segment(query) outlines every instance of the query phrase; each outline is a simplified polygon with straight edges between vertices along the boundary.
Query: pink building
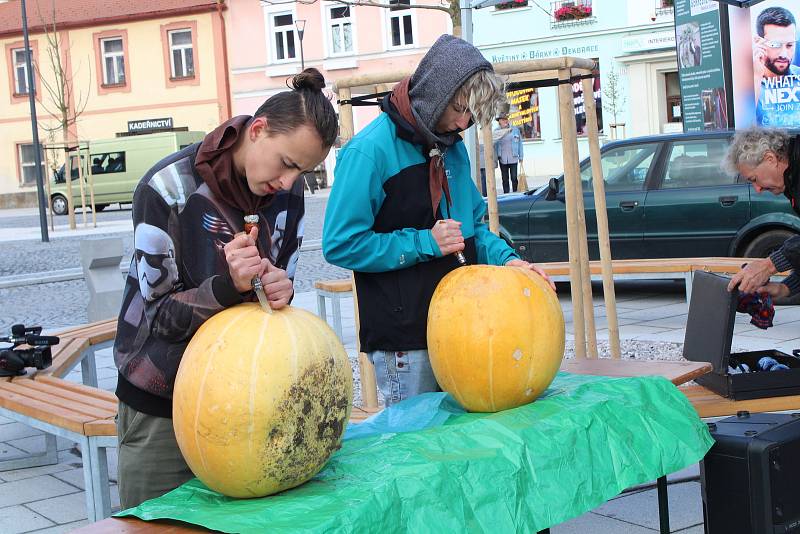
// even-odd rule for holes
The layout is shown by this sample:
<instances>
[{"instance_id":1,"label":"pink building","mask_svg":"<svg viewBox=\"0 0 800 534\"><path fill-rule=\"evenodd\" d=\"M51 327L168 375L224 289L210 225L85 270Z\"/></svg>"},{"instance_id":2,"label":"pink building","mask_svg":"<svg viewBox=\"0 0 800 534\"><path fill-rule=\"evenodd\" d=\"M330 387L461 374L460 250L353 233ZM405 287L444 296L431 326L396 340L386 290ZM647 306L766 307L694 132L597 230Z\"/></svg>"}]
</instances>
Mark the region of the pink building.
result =
<instances>
[{"instance_id":1,"label":"pink building","mask_svg":"<svg viewBox=\"0 0 800 534\"><path fill-rule=\"evenodd\" d=\"M301 56L306 67L314 67L321 71L331 87L337 79L376 72L413 69L439 35L453 31L448 13L436 10L403 8L410 0L396 0L399 10L368 6L353 6L325 0L309 3L275 0L268 2L257 0L228 0L228 48L233 114L252 114L267 97L286 88L287 78L301 71ZM377 108L355 108L355 132L377 115ZM440 5L437 0L423 0L415 3ZM302 48L298 32L304 21Z\"/></svg>"}]
</instances>

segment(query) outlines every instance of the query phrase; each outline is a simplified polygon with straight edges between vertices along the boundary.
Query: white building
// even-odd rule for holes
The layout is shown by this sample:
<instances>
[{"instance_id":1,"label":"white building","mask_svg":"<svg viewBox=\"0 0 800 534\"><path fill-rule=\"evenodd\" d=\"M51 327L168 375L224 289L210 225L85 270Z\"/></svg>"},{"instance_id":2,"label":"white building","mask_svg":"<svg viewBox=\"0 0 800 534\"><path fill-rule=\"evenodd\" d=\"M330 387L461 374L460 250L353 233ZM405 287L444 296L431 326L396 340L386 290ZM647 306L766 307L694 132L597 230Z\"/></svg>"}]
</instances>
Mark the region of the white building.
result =
<instances>
[{"instance_id":1,"label":"white building","mask_svg":"<svg viewBox=\"0 0 800 534\"><path fill-rule=\"evenodd\" d=\"M595 96L602 100L603 142L618 137L628 137L682 131L672 3L668 0L578 0L572 1L512 0L497 5L473 10L474 43L491 62L497 62L569 56L597 59L599 74ZM535 88L521 84L508 87L511 118L524 132L524 167L530 183L540 183L544 177L560 174L563 170L556 87ZM610 126L614 122L609 106L609 75L616 72L618 80L618 99L624 102L618 107L616 122L623 124L613 130ZM576 87L576 114L579 131L581 127L582 96ZM579 140L581 157L588 156L588 142Z\"/></svg>"}]
</instances>

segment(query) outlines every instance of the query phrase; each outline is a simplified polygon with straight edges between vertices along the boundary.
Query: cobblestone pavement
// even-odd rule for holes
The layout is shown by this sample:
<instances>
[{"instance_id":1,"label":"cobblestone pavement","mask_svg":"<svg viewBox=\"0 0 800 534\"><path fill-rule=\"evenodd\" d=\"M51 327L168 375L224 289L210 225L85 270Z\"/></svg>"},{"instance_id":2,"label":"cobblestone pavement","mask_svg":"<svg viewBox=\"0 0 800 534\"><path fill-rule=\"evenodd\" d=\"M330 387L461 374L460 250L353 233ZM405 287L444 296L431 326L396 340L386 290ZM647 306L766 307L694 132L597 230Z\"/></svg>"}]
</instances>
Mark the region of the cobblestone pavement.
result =
<instances>
[{"instance_id":1,"label":"cobblestone pavement","mask_svg":"<svg viewBox=\"0 0 800 534\"><path fill-rule=\"evenodd\" d=\"M88 322L86 307L88 303L87 289L83 279L0 289L0 335L9 330L12 324L40 325L49 330ZM17 241L0 243L0 277L80 267L80 238L56 237L46 244L39 241ZM320 279L334 279L348 277L347 271L329 264L324 260L321 249L302 252L295 280L296 292L312 290L314 281ZM306 242L321 239L324 214L327 198L327 190L316 194L306 196L306 213L305 236ZM7 221L27 221L25 226L38 225L38 216L34 213L28 216L0 218L0 224L6 225ZM125 257L129 257L132 251L132 234L115 234L124 238ZM130 210L103 212L98 216L119 218L130 217Z\"/></svg>"}]
</instances>

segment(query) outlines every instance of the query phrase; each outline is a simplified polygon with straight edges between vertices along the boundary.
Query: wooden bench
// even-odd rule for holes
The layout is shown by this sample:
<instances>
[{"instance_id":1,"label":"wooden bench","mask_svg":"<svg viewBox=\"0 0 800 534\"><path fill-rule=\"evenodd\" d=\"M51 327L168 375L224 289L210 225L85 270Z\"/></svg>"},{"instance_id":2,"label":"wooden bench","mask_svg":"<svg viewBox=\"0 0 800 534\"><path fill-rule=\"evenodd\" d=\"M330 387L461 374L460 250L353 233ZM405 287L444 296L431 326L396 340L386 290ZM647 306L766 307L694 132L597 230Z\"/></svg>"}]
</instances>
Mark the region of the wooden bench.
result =
<instances>
[{"instance_id":1,"label":"wooden bench","mask_svg":"<svg viewBox=\"0 0 800 534\"><path fill-rule=\"evenodd\" d=\"M95 521L110 516L111 509L106 448L117 446L115 418L117 411L117 399L115 395L106 391L43 374L32 377L0 378L0 415L40 430L46 433L47 446L44 455L1 461L2 469L29 467L42 464L42 458L48 463L58 463L54 437L60 436L79 444L82 456L88 519Z\"/></svg>"},{"instance_id":2,"label":"wooden bench","mask_svg":"<svg viewBox=\"0 0 800 534\"><path fill-rule=\"evenodd\" d=\"M63 378L79 363L81 364L82 380L85 385L97 387L97 375L95 357L95 352L112 344L116 335L117 319L108 319L60 331L54 334L60 338L60 342L52 348L52 365L45 369L36 371L36 375L46 375Z\"/></svg>"},{"instance_id":3,"label":"wooden bench","mask_svg":"<svg viewBox=\"0 0 800 534\"><path fill-rule=\"evenodd\" d=\"M632 259L620 260L612 260L612 270L615 280L660 280L681 279L685 281L687 304L691 299L693 273L698 270L729 275L738 272L743 264L751 260L747 258L713 257L699 257L695 258ZM555 281L560 282L569 281L569 262L549 262L537 264ZM602 268L599 261L591 261L590 266L590 273L593 280L602 280ZM775 276L777 280L789 273L781 273Z\"/></svg>"},{"instance_id":4,"label":"wooden bench","mask_svg":"<svg viewBox=\"0 0 800 534\"><path fill-rule=\"evenodd\" d=\"M316 281L314 285L317 295L318 314L323 320L327 321L326 299L330 297L333 319L333 329L341 341L343 341L343 336L340 298L352 296L353 283L351 278L339 280Z\"/></svg>"}]
</instances>

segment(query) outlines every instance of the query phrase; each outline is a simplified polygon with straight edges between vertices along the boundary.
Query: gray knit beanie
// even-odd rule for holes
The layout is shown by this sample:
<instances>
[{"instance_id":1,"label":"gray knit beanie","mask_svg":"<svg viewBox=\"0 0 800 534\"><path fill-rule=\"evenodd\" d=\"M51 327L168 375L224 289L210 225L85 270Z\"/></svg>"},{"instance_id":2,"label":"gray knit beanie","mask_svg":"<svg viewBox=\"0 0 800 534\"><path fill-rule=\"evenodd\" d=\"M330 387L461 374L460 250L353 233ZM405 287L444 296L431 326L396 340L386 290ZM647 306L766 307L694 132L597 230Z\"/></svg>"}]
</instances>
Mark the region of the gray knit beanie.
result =
<instances>
[{"instance_id":1,"label":"gray knit beanie","mask_svg":"<svg viewBox=\"0 0 800 534\"><path fill-rule=\"evenodd\" d=\"M447 106L459 88L475 73L482 70L493 70L492 66L472 44L451 35L441 35L423 58L411 78L409 86L409 95L412 111L416 119L418 127L431 143L439 143L450 146L460 138L457 133L435 134L435 127Z\"/></svg>"}]
</instances>

